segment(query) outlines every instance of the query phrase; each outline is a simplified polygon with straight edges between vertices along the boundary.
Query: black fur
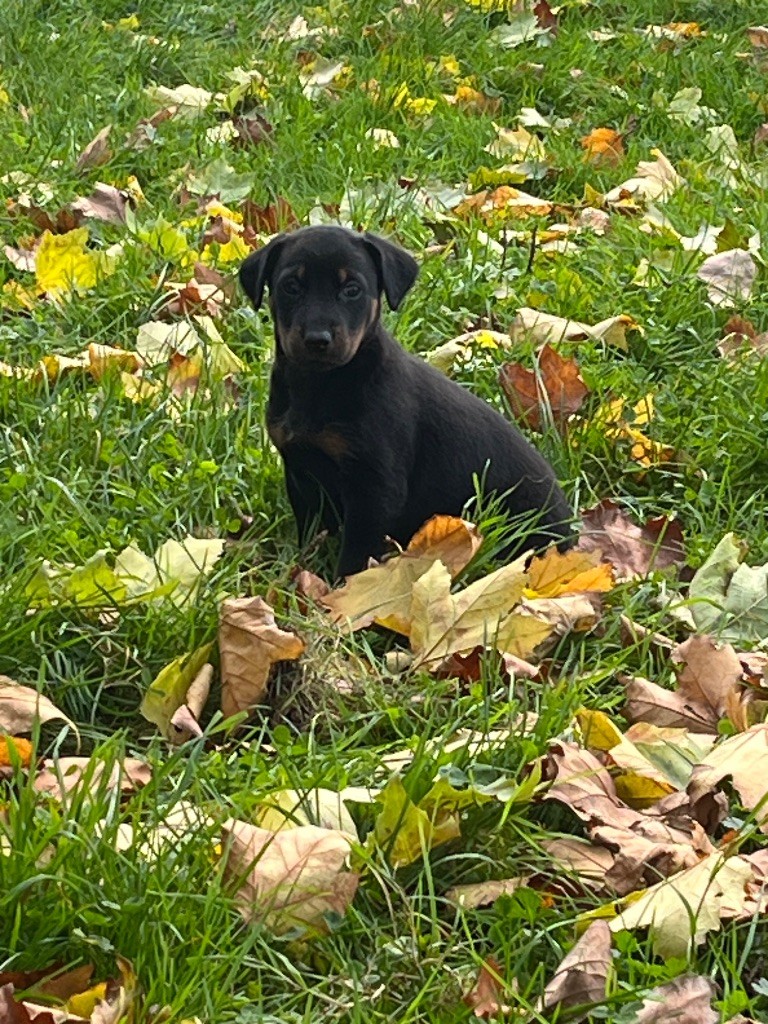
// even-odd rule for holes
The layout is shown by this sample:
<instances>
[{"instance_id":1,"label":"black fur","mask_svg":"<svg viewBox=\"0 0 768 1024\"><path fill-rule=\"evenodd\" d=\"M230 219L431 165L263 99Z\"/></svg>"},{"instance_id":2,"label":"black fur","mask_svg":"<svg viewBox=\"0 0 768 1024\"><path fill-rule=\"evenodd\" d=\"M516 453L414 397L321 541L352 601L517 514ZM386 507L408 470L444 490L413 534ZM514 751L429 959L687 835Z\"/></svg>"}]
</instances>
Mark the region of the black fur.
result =
<instances>
[{"instance_id":1,"label":"black fur","mask_svg":"<svg viewBox=\"0 0 768 1024\"><path fill-rule=\"evenodd\" d=\"M458 515L475 492L473 476L483 481L483 493L501 496L511 518L538 513L533 529L515 546L539 548L554 540L562 546L570 540L572 512L548 463L510 422L474 395L398 345L379 322L381 292L396 309L416 278L418 266L409 254L384 239L334 226L309 227L277 238L247 258L240 271L241 284L258 309L267 284L275 327L276 349L267 414L268 430L284 461L288 491L302 541L317 521L332 530L342 524L342 541L338 572L341 577L364 569L370 557L382 556L388 536L403 544L435 513Z\"/></svg>"}]
</instances>

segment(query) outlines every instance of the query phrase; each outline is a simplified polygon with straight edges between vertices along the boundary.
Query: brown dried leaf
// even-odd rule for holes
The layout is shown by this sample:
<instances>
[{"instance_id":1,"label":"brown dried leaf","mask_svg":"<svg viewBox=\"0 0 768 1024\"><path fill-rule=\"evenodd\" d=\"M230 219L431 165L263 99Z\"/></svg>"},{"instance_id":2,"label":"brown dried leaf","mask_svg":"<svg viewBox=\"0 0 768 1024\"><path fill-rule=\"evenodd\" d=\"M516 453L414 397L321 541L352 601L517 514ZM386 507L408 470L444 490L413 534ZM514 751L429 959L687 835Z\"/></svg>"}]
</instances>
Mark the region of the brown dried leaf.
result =
<instances>
[{"instance_id":1,"label":"brown dried leaf","mask_svg":"<svg viewBox=\"0 0 768 1024\"><path fill-rule=\"evenodd\" d=\"M695 975L681 975L673 980L653 989L644 1000L641 1008L636 1017L636 1024L669 1024L673 1021L677 1024L718 1024L721 1016L713 1010L711 1003L715 996L715 988L711 979Z\"/></svg>"},{"instance_id":2,"label":"brown dried leaf","mask_svg":"<svg viewBox=\"0 0 768 1024\"><path fill-rule=\"evenodd\" d=\"M586 551L599 551L604 559L612 564L620 577L647 576L650 572L684 564L685 559L682 530L678 521L661 516L648 520L639 528L619 506L609 499L604 500L582 513L583 527L577 548Z\"/></svg>"},{"instance_id":3,"label":"brown dried leaf","mask_svg":"<svg viewBox=\"0 0 768 1024\"><path fill-rule=\"evenodd\" d=\"M129 193L108 184L98 182L90 196L76 198L71 205L72 210L84 218L90 218L114 224L124 224L126 219L126 212L130 199Z\"/></svg>"},{"instance_id":4,"label":"brown dried leaf","mask_svg":"<svg viewBox=\"0 0 768 1024\"><path fill-rule=\"evenodd\" d=\"M3 250L6 257L15 269L25 272L30 272L34 273L36 265L36 245L31 248L18 248L8 245L4 245Z\"/></svg>"},{"instance_id":5,"label":"brown dried leaf","mask_svg":"<svg viewBox=\"0 0 768 1024\"><path fill-rule=\"evenodd\" d=\"M152 774L150 766L144 762L133 758L126 758L112 765L109 775L105 777L105 763L85 757L62 757L43 761L44 770L38 773L34 781L34 790L62 799L85 783L91 791L103 790L108 792L118 788L123 793L130 793L148 784Z\"/></svg>"},{"instance_id":6,"label":"brown dried leaf","mask_svg":"<svg viewBox=\"0 0 768 1024\"><path fill-rule=\"evenodd\" d=\"M580 374L579 367L575 359L562 357L547 342L538 353L538 370L530 370L519 363L507 363L500 370L500 383L509 401L513 414L522 422L533 429L540 430L545 419L551 418L561 430L569 417L578 411L589 391Z\"/></svg>"},{"instance_id":7,"label":"brown dried leaf","mask_svg":"<svg viewBox=\"0 0 768 1024\"><path fill-rule=\"evenodd\" d=\"M306 648L304 642L294 633L282 630L277 626L272 608L260 597L227 599L222 604L220 614L219 639L222 685L222 710L225 718L246 710L260 703L266 691L271 666L278 661L297 660Z\"/></svg>"},{"instance_id":8,"label":"brown dried leaf","mask_svg":"<svg viewBox=\"0 0 768 1024\"><path fill-rule=\"evenodd\" d=\"M273 832L240 820L229 820L223 827L223 842L226 848L225 872L227 877L239 881L237 900L246 923L263 922L279 934L299 925L325 930L324 914L332 912L343 915L354 897L359 879L358 875L345 869L353 837L337 830L305 825Z\"/></svg>"},{"instance_id":9,"label":"brown dried leaf","mask_svg":"<svg viewBox=\"0 0 768 1024\"><path fill-rule=\"evenodd\" d=\"M32 732L36 721L44 723L59 719L63 721L77 733L76 725L46 697L35 689L18 684L6 676L0 675L0 730L13 735Z\"/></svg>"},{"instance_id":10,"label":"brown dried leaf","mask_svg":"<svg viewBox=\"0 0 768 1024\"><path fill-rule=\"evenodd\" d=\"M75 164L75 172L80 173L89 168L103 165L111 159L113 154L109 146L108 140L113 126L110 124L101 129L81 153Z\"/></svg>"},{"instance_id":11,"label":"brown dried leaf","mask_svg":"<svg viewBox=\"0 0 768 1024\"><path fill-rule=\"evenodd\" d=\"M244 226L257 234L275 234L298 226L299 222L289 203L283 197L278 197L274 203L261 207L248 198L240 205Z\"/></svg>"},{"instance_id":12,"label":"brown dried leaf","mask_svg":"<svg viewBox=\"0 0 768 1024\"><path fill-rule=\"evenodd\" d=\"M472 909L493 904L503 895L509 895L528 883L529 878L525 876L520 877L454 886L445 893L445 897L465 909Z\"/></svg>"},{"instance_id":13,"label":"brown dried leaf","mask_svg":"<svg viewBox=\"0 0 768 1024\"><path fill-rule=\"evenodd\" d=\"M603 890L607 873L613 867L615 859L614 854L608 849L580 839L572 838L553 839L542 842L543 849L563 868L589 882L592 891L599 891Z\"/></svg>"},{"instance_id":14,"label":"brown dried leaf","mask_svg":"<svg viewBox=\"0 0 768 1024\"><path fill-rule=\"evenodd\" d=\"M192 738L202 736L203 732L199 724L199 720L208 698L214 673L213 666L205 664L196 675L189 687L186 694L186 702L179 707L170 718L169 739L176 745L182 744Z\"/></svg>"},{"instance_id":15,"label":"brown dried leaf","mask_svg":"<svg viewBox=\"0 0 768 1024\"><path fill-rule=\"evenodd\" d=\"M94 971L93 964L88 964L62 972L60 965L52 965L44 969L32 971L0 971L0 986L11 984L18 990L30 990L64 1002L72 996L82 992L87 988Z\"/></svg>"},{"instance_id":16,"label":"brown dried leaf","mask_svg":"<svg viewBox=\"0 0 768 1024\"><path fill-rule=\"evenodd\" d=\"M494 958L488 956L481 965L475 987L463 997L464 1003L473 1010L474 1016L480 1019L494 1018L511 1013L511 1008L501 1002L505 984L502 979L502 968Z\"/></svg>"},{"instance_id":17,"label":"brown dried leaf","mask_svg":"<svg viewBox=\"0 0 768 1024\"><path fill-rule=\"evenodd\" d=\"M742 733L722 741L694 768L688 790L692 806L707 797L725 778L730 777L744 807L755 812L761 831L768 833L768 723L758 723Z\"/></svg>"},{"instance_id":18,"label":"brown dried leaf","mask_svg":"<svg viewBox=\"0 0 768 1024\"><path fill-rule=\"evenodd\" d=\"M606 921L596 920L591 924L562 961L552 979L546 986L540 1009L551 1009L556 1006L568 1008L605 1001L607 983L611 965L612 934ZM571 1019L581 1019L582 1015Z\"/></svg>"},{"instance_id":19,"label":"brown dried leaf","mask_svg":"<svg viewBox=\"0 0 768 1024\"><path fill-rule=\"evenodd\" d=\"M768 27L761 26L747 28L747 35L752 46L756 49L763 49L768 48Z\"/></svg>"},{"instance_id":20,"label":"brown dried leaf","mask_svg":"<svg viewBox=\"0 0 768 1024\"><path fill-rule=\"evenodd\" d=\"M271 135L274 130L273 126L267 119L256 113L252 113L247 115L234 117L233 122L236 134L233 144L239 146L252 146L261 144L270 140Z\"/></svg>"},{"instance_id":21,"label":"brown dried leaf","mask_svg":"<svg viewBox=\"0 0 768 1024\"><path fill-rule=\"evenodd\" d=\"M714 639L705 635L695 635L676 647L671 656L672 661L683 666L678 681L678 692L687 705L701 711L701 717L710 721L713 733L717 731L717 724L735 705L742 692L742 681L743 669L738 656L730 644L718 645Z\"/></svg>"},{"instance_id":22,"label":"brown dried leaf","mask_svg":"<svg viewBox=\"0 0 768 1024\"><path fill-rule=\"evenodd\" d=\"M627 702L622 712L630 722L647 721L663 727L685 728L694 733L712 733L712 724L706 709L689 706L683 697L677 692L668 690L642 677L636 676L621 676L621 680L626 686Z\"/></svg>"}]
</instances>

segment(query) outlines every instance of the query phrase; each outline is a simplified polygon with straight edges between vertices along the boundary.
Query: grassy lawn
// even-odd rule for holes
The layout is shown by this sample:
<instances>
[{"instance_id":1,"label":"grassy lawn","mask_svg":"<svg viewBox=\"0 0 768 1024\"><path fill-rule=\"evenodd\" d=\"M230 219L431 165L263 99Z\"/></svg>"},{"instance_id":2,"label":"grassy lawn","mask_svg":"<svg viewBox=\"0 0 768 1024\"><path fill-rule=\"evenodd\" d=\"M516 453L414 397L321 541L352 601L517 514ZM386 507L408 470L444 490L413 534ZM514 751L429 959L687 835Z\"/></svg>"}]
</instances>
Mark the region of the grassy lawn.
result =
<instances>
[{"instance_id":1,"label":"grassy lawn","mask_svg":"<svg viewBox=\"0 0 768 1024\"><path fill-rule=\"evenodd\" d=\"M30 0L0 7L0 236L4 245L27 250L41 234L39 210L55 215L100 182L141 191L127 224L87 219L88 250L115 255L109 274L51 299L17 260L0 258L0 363L31 370L51 353L73 357L95 343L135 351L140 327L162 315L169 282L189 281L198 256L233 281L242 252L202 237L211 226L199 198L218 194L227 210L263 209L252 244L264 242L279 198L301 223L329 217L395 237L420 260L418 284L389 324L402 344L423 355L470 329L509 331L523 306L592 325L624 313L636 323L623 349L594 337L554 347L578 361L589 394L569 432L547 423L530 435L551 461L577 509L611 498L635 520L674 515L684 530L688 565L698 568L728 531L748 543L752 566L768 561L768 358L723 358L717 347L734 313L767 331L768 143L757 132L768 119L768 49L752 46L746 30L768 16L746 0L564 4L552 30L504 47L505 5L442 0L332 0L326 7L252 1ZM572 741L579 708L601 709L623 732L624 672L671 684L672 672L652 642L627 642L619 615L682 639L664 613L660 593L682 586L655 576L619 584L609 595L597 630L567 634L548 654L546 679L509 681L489 654L475 682L391 669L394 639L382 629L342 635L320 615L305 612L290 579L297 564L331 579L334 541L299 552L279 461L263 426L273 338L265 309L255 314L237 289L213 319L221 337L244 365L230 381L204 365L202 382L178 399L166 388L134 402L120 373L0 373L0 673L41 691L78 725L80 742L56 720L34 730L36 757L93 756L111 767L129 755L151 763L151 782L124 796L97 779L64 802L40 797L29 771L13 764L0 779L0 972L93 963L96 981L114 975L117 954L131 961L145 997L130 1021L456 1022L474 1019L464 999L488 956L500 966L511 1020L567 1020L569 1011L535 1009L546 984L583 929L582 914L611 901L598 887L565 877L541 843L585 833L584 822L559 802L517 799L467 806L458 835L401 865L376 842L359 852L361 879L353 904L317 937L244 922L222 867L219 828L224 817L252 821L269 792L385 785L392 772L385 755L410 749L403 782L417 804L439 771L456 786L522 782L555 739ZM220 602L231 596L262 595L308 645L302 660L274 670L266 708L234 735L223 728L215 683L204 736L173 749L139 713L142 695L164 665L216 638ZM644 929L615 933L609 991L588 1019L630 1024L649 989L687 971L713 979L714 1020L768 1020L765 922L757 916L726 921L682 956L660 955ZM103 550L108 560L132 543L147 553L184 536L230 539L192 601L144 601L100 610L65 602L37 610L29 592L43 562L81 566ZM232 122L217 100L187 118L182 110L135 135L137 125L167 105L146 90L187 84L238 100L237 113L255 110L272 126L265 139L237 146L214 129ZM717 245L750 253L757 280L730 308L712 300L697 273L705 254L690 239L704 226L722 228ZM487 219L423 201L455 187L469 193L510 184L554 205L546 216L498 212ZM498 383L499 367L513 359L531 369L540 338L517 335L512 350L480 347L452 375L510 415ZM659 149L684 181L649 213L645 203L603 199ZM530 177L490 173L522 159L487 149L501 128L517 128L523 108L535 108L547 125L522 117L546 151ZM124 825L147 837L182 800L201 808L209 825L181 830L153 857L119 845ZM643 466L628 436L609 431L600 410L619 398L630 408L650 395L654 414L642 429L657 445ZM516 894L463 910L445 894L454 885L509 878L528 879ZM575 221L584 206L606 211L607 229L575 234L565 254L548 244L551 225ZM741 829L750 852L764 845L736 798L712 842ZM442 749L461 730L505 730L501 745ZM598 160L581 140L600 127L620 133L620 147ZM76 164L87 143L111 124L106 160ZM361 803L352 812L361 839L372 827L376 809ZM487 546L462 579L465 583L494 568ZM341 65L327 86L306 81L327 62ZM685 17L701 31L645 32ZM376 145L372 128L392 132L400 145ZM299 13L315 33L285 31ZM477 519L481 534L494 535L489 513Z\"/></svg>"}]
</instances>

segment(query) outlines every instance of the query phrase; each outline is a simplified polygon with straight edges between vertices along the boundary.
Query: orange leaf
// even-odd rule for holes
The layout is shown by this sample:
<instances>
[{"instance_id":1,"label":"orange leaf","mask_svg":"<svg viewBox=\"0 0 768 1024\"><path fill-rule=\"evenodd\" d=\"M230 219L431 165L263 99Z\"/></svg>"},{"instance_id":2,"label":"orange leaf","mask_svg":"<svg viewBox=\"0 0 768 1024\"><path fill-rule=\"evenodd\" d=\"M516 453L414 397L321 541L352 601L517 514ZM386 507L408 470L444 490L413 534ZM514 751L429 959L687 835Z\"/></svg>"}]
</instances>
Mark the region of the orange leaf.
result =
<instances>
[{"instance_id":1,"label":"orange leaf","mask_svg":"<svg viewBox=\"0 0 768 1024\"><path fill-rule=\"evenodd\" d=\"M585 159L592 164L614 166L619 165L625 154L622 136L614 130L609 128L597 128L581 139L581 144L585 151Z\"/></svg>"},{"instance_id":2,"label":"orange leaf","mask_svg":"<svg viewBox=\"0 0 768 1024\"><path fill-rule=\"evenodd\" d=\"M20 737L4 736L0 736L0 768L7 767L11 767L14 761L20 761L23 767L29 767L32 757L33 747L30 742ZM15 758L11 751L11 747L15 753Z\"/></svg>"}]
</instances>

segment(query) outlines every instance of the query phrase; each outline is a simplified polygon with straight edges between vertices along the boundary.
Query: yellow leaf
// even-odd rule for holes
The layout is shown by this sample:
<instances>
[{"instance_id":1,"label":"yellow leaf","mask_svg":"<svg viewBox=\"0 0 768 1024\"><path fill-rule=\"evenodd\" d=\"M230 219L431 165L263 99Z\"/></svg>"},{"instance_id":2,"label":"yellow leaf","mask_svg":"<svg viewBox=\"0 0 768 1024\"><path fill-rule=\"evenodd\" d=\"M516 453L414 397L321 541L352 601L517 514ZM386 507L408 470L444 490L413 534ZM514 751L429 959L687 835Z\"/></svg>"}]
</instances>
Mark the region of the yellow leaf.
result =
<instances>
[{"instance_id":1,"label":"yellow leaf","mask_svg":"<svg viewBox=\"0 0 768 1024\"><path fill-rule=\"evenodd\" d=\"M557 597L564 594L584 592L606 592L611 590L614 585L612 566L600 560L600 552L590 552L575 550L561 553L554 547L550 547L544 555L533 559L529 568L529 582L525 592L527 597Z\"/></svg>"},{"instance_id":2,"label":"yellow leaf","mask_svg":"<svg viewBox=\"0 0 768 1024\"><path fill-rule=\"evenodd\" d=\"M148 688L142 700L140 710L144 718L156 725L168 739L172 734L169 723L174 714L184 702L189 687L207 661L213 646L212 642L198 648L193 652L182 655L163 667Z\"/></svg>"},{"instance_id":3,"label":"yellow leaf","mask_svg":"<svg viewBox=\"0 0 768 1024\"><path fill-rule=\"evenodd\" d=\"M585 708L581 708L575 716L581 732L584 745L592 750L609 751L622 741L622 733L604 712Z\"/></svg>"},{"instance_id":4,"label":"yellow leaf","mask_svg":"<svg viewBox=\"0 0 768 1024\"><path fill-rule=\"evenodd\" d=\"M107 982L102 982L83 992L72 996L66 1001L65 1005L68 1013L76 1015L90 1021L97 1003L106 999L107 987Z\"/></svg>"},{"instance_id":5,"label":"yellow leaf","mask_svg":"<svg viewBox=\"0 0 768 1024\"><path fill-rule=\"evenodd\" d=\"M461 835L458 814L441 815L437 812L432 816L416 806L408 795L399 777L394 776L377 798L381 808L367 846L377 848L386 855L390 864L395 868L407 865L426 855L433 847Z\"/></svg>"},{"instance_id":6,"label":"yellow leaf","mask_svg":"<svg viewBox=\"0 0 768 1024\"><path fill-rule=\"evenodd\" d=\"M235 262L241 262L252 251L239 234L233 234L227 242L222 244L215 243L207 245L203 250L200 258L203 263L210 264L225 264Z\"/></svg>"},{"instance_id":7,"label":"yellow leaf","mask_svg":"<svg viewBox=\"0 0 768 1024\"><path fill-rule=\"evenodd\" d=\"M667 783L662 783L643 775L631 772L616 776L614 780L618 797L633 808L642 810L651 807L664 797L675 791L675 787Z\"/></svg>"},{"instance_id":8,"label":"yellow leaf","mask_svg":"<svg viewBox=\"0 0 768 1024\"><path fill-rule=\"evenodd\" d=\"M108 265L98 258L98 254L86 250L89 233L87 228L81 227L57 236L48 231L44 231L36 256L36 276L39 292L56 297L81 289L93 287L101 276L110 269Z\"/></svg>"}]
</instances>

